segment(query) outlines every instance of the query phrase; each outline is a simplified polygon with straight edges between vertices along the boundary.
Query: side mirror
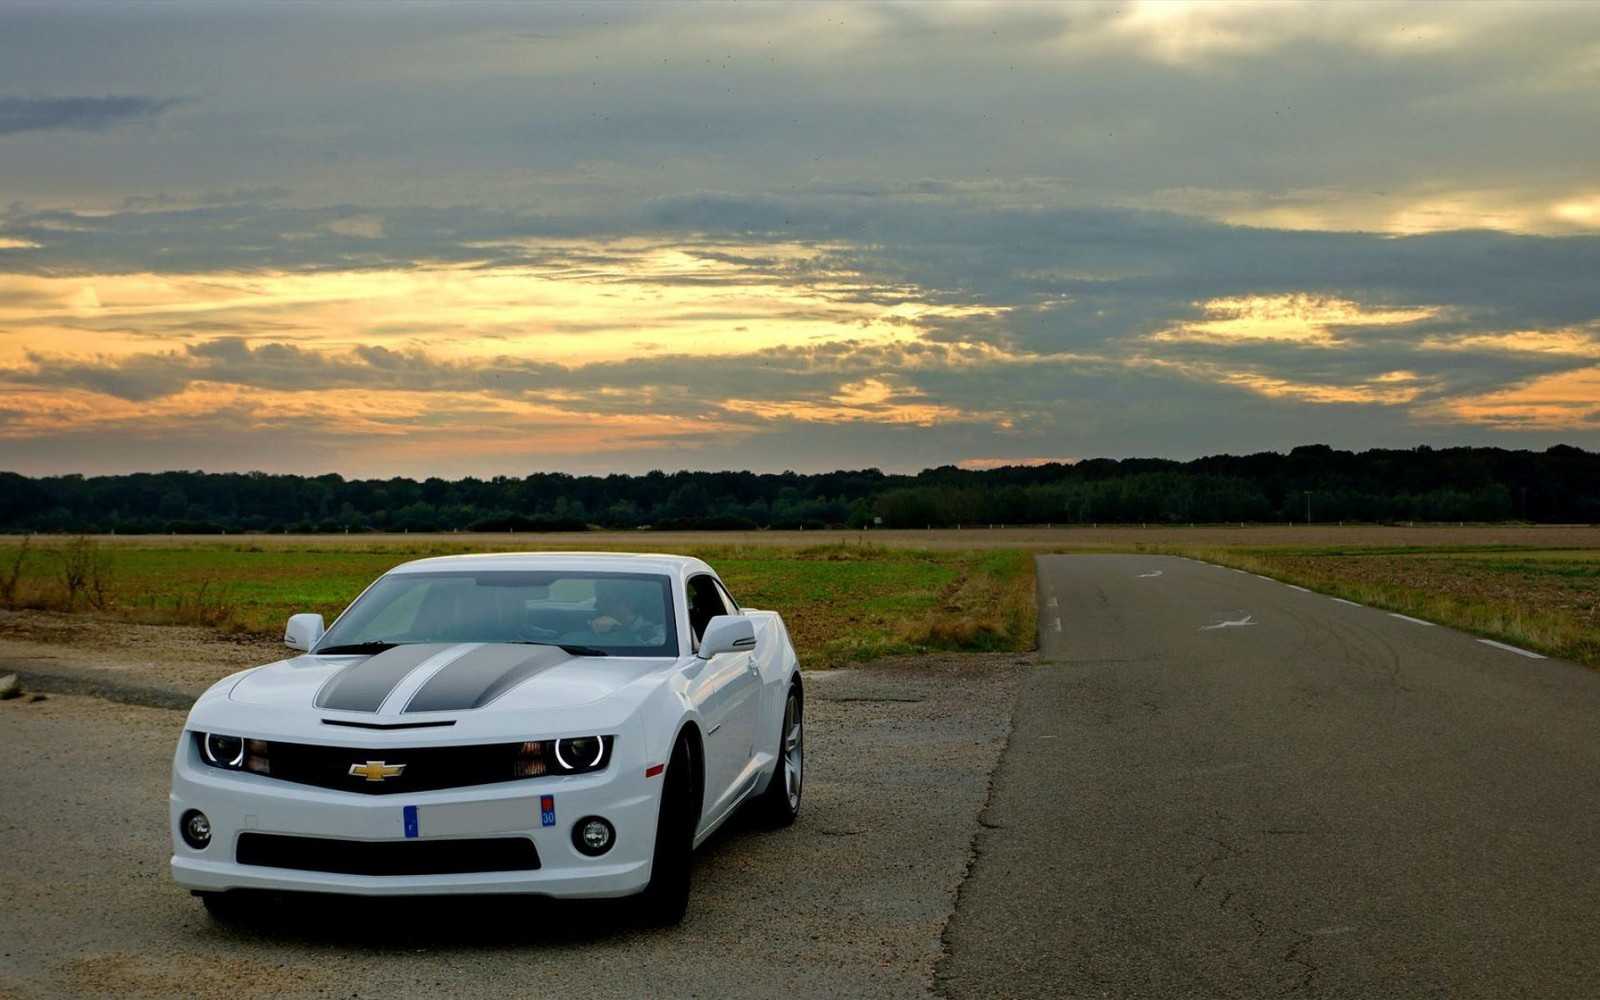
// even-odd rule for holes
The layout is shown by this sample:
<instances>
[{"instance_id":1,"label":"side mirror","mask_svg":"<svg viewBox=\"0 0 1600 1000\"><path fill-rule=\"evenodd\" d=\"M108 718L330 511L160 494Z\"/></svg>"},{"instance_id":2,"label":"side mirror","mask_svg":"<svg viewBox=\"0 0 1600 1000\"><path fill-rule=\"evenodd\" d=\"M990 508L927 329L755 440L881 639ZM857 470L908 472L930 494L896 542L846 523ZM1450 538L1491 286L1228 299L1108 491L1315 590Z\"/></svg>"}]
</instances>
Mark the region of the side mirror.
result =
<instances>
[{"instance_id":1,"label":"side mirror","mask_svg":"<svg viewBox=\"0 0 1600 1000\"><path fill-rule=\"evenodd\" d=\"M720 653L755 650L756 642L754 626L750 619L742 616L717 616L709 621L702 637L696 654L699 658L707 660Z\"/></svg>"},{"instance_id":2,"label":"side mirror","mask_svg":"<svg viewBox=\"0 0 1600 1000\"><path fill-rule=\"evenodd\" d=\"M325 631L324 617L320 614L306 613L291 616L288 621L284 636L284 644L293 650L308 651L322 637Z\"/></svg>"}]
</instances>

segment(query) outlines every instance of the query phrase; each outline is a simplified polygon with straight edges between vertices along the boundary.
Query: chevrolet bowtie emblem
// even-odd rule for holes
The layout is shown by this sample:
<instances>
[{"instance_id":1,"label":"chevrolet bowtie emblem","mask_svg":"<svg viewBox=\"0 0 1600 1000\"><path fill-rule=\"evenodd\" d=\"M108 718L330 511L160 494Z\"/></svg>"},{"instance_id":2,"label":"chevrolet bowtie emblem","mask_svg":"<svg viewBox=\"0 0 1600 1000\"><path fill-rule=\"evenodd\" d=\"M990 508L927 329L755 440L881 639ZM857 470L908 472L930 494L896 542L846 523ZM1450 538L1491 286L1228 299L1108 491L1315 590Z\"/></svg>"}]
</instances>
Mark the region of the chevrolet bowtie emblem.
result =
<instances>
[{"instance_id":1,"label":"chevrolet bowtie emblem","mask_svg":"<svg viewBox=\"0 0 1600 1000\"><path fill-rule=\"evenodd\" d=\"M368 782L380 782L388 778L399 776L405 768L406 764L399 764L391 765L384 761L368 761L363 764L351 764L348 773L352 776L364 777Z\"/></svg>"}]
</instances>

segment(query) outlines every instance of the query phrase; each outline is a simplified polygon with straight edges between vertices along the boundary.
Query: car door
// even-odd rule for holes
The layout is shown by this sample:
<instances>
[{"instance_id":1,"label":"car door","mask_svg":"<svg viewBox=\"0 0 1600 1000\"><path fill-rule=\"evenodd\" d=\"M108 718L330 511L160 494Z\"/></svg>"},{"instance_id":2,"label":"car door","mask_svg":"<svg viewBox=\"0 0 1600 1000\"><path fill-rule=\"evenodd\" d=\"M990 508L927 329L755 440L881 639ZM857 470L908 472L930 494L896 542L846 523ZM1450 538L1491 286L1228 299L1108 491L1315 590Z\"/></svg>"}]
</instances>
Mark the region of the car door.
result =
<instances>
[{"instance_id":1,"label":"car door","mask_svg":"<svg viewBox=\"0 0 1600 1000\"><path fill-rule=\"evenodd\" d=\"M733 806L752 777L749 766L753 754L760 700L760 680L752 651L720 653L707 660L691 683L691 696L697 703L705 726L706 818L716 818ZM739 613L711 576L702 574L688 579L686 600L692 639L696 649L708 623L713 617Z\"/></svg>"}]
</instances>

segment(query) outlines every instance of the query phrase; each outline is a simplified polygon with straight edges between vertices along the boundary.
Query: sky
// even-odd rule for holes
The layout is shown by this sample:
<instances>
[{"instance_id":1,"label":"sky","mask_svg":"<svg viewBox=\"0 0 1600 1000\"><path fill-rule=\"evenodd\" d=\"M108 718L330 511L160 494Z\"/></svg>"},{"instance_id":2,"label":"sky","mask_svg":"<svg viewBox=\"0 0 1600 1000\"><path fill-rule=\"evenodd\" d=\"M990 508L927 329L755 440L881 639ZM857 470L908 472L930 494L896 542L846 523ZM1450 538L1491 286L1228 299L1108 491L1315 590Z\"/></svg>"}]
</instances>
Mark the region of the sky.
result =
<instances>
[{"instance_id":1,"label":"sky","mask_svg":"<svg viewBox=\"0 0 1600 1000\"><path fill-rule=\"evenodd\" d=\"M977 468L1101 457L1200 457L1326 444L1349 449L1467 445L1600 450L1600 3L701 3L0 3L0 469L38 476L180 469L449 478L651 471Z\"/></svg>"}]
</instances>

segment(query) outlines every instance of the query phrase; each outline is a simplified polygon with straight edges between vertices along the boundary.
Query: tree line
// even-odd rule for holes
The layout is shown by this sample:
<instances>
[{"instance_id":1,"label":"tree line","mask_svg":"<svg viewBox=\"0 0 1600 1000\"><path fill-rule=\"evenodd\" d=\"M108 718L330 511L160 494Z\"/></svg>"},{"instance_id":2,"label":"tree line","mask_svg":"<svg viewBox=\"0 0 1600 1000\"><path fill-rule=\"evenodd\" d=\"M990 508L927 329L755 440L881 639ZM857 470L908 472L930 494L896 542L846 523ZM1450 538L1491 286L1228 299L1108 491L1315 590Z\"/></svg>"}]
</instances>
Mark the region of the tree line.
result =
<instances>
[{"instance_id":1,"label":"tree line","mask_svg":"<svg viewBox=\"0 0 1600 1000\"><path fill-rule=\"evenodd\" d=\"M914 528L990 524L1477 521L1600 523L1600 455L1562 444L1543 451L1466 448L1346 451L1310 444L1283 454L1217 455L1186 462L1163 459L1103 459L979 470L945 466L908 476L873 469L820 473L687 472L592 476L545 472L522 477L346 479L336 474L307 476L261 473L160 472L105 476L70 475L33 477L0 471L0 532L103 533L578 531L590 528L728 530L866 527Z\"/></svg>"}]
</instances>

